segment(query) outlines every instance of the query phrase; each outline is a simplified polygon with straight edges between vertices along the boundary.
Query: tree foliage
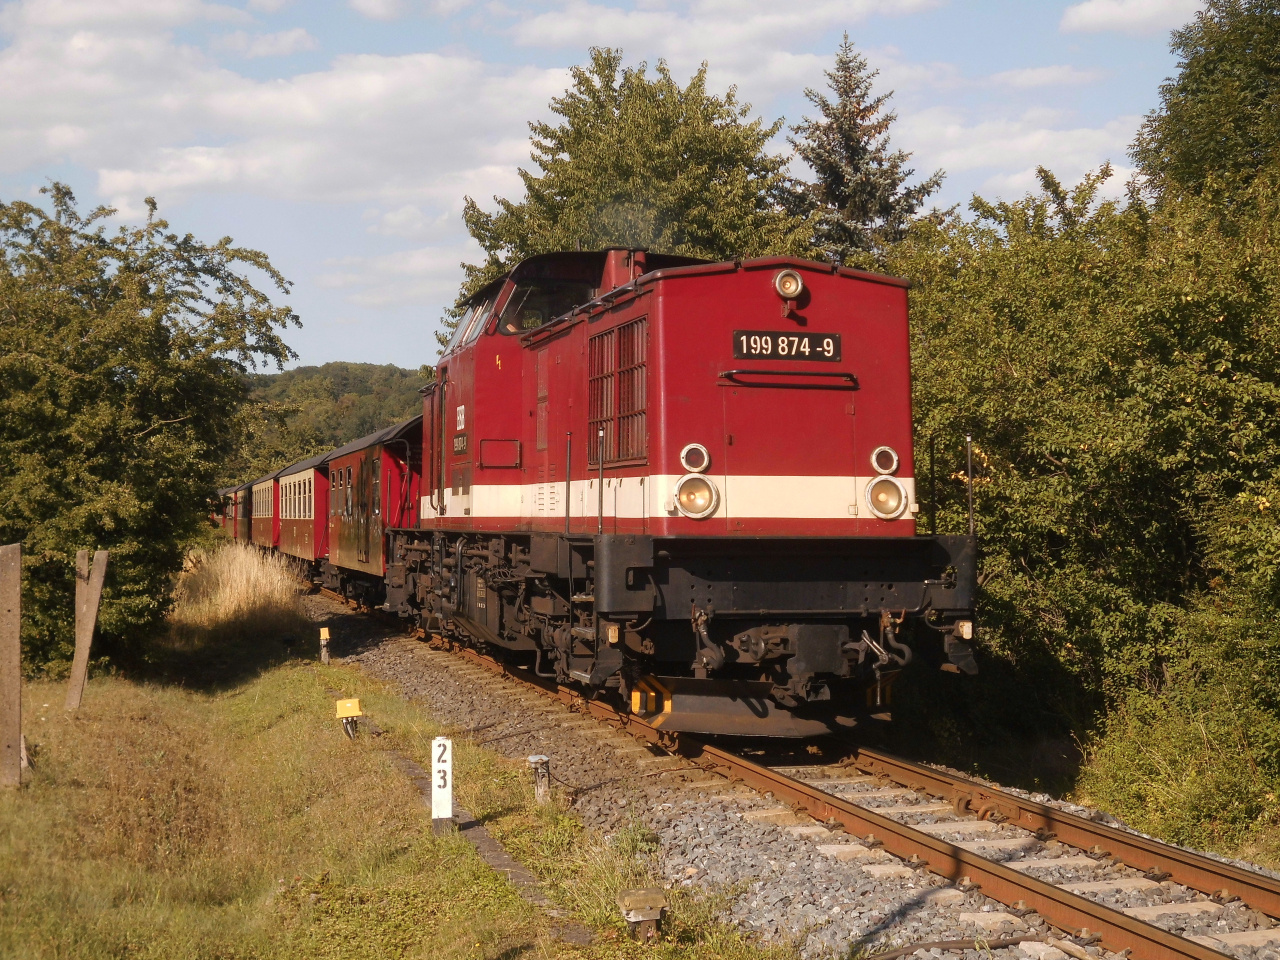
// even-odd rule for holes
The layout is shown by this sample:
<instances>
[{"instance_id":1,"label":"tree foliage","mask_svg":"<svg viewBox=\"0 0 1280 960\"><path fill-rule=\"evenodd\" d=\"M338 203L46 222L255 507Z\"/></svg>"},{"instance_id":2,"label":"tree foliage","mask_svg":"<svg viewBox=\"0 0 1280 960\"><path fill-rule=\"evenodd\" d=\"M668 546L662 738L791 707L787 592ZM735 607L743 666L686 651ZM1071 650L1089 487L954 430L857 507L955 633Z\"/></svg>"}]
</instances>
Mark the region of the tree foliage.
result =
<instances>
[{"instance_id":1,"label":"tree foliage","mask_svg":"<svg viewBox=\"0 0 1280 960\"><path fill-rule=\"evenodd\" d=\"M419 390L435 375L430 366L411 371L391 364L382 365L336 361L317 366L304 366L278 373L249 374L250 396L240 415L242 437L236 453L224 465L223 480L224 485L252 480L277 467L332 448L423 412Z\"/></svg>"},{"instance_id":2,"label":"tree foliage","mask_svg":"<svg viewBox=\"0 0 1280 960\"><path fill-rule=\"evenodd\" d=\"M1259 173L1280 163L1280 8L1271 0L1210 0L1192 22L1174 32L1171 47L1179 59L1179 74L1161 85L1161 107L1147 116L1130 154L1156 189L1199 194L1211 185L1232 193L1247 186Z\"/></svg>"},{"instance_id":3,"label":"tree foliage","mask_svg":"<svg viewBox=\"0 0 1280 960\"><path fill-rule=\"evenodd\" d=\"M1255 198L1271 215L1226 227L1212 202L1192 199L1152 209L1137 200L1125 205L1097 200L1105 169L1068 192L1044 169L1041 192L1012 203L973 202L974 218L922 224L890 255L893 268L916 283L912 306L918 435L945 438L951 455L945 473L961 478L958 439L972 433L981 470L977 497L988 640L1004 657L1067 669L1084 692L1115 697L1131 686L1155 681L1180 648L1178 626L1187 607L1222 583L1224 556L1213 548L1222 510L1239 503L1268 503L1280 453L1280 267L1274 243L1280 205L1274 185L1258 186ZM956 480L945 513L954 529L962 522L962 488ZM1099 699L1069 705L1083 728ZM1248 541L1226 553L1267 552L1271 541Z\"/></svg>"},{"instance_id":4,"label":"tree foliage","mask_svg":"<svg viewBox=\"0 0 1280 960\"><path fill-rule=\"evenodd\" d=\"M57 183L46 190L53 213L23 202L0 203L0 464L0 542L22 542L24 551L23 646L30 666L68 657L73 647L73 570L76 549L110 549L111 560L99 625L108 651L153 629L166 609L170 577L180 566L183 547L208 514L208 496L235 435L236 416L248 393L244 371L260 359L281 363L292 355L278 331L297 321L289 308L276 306L248 277L256 273L283 294L289 286L263 253L234 246L228 237L210 245L170 231L151 200L146 224L108 234L101 222L115 212L101 207L82 217L69 188Z\"/></svg>"},{"instance_id":5,"label":"tree foliage","mask_svg":"<svg viewBox=\"0 0 1280 960\"><path fill-rule=\"evenodd\" d=\"M622 246L644 247L665 253L723 259L804 250L803 225L783 208L788 184L784 169L788 159L767 153L767 143L782 126L750 118L750 106L738 102L733 88L721 97L707 91L705 63L682 88L661 60L651 79L644 64L623 69L621 50L593 47L589 65L572 68L573 86L549 105L559 123L530 123L536 172L519 170L526 194L519 202L496 197L497 213L489 214L467 197L464 215L466 226L487 255L483 263L465 266L464 296L530 255L554 251Z\"/></svg>"},{"instance_id":6,"label":"tree foliage","mask_svg":"<svg viewBox=\"0 0 1280 960\"><path fill-rule=\"evenodd\" d=\"M905 166L911 154L890 148L889 130L897 115L885 109L892 92L874 96L871 89L879 71L871 69L846 34L836 56L835 69L825 73L835 100L814 89L806 89L805 96L819 111L820 119L806 118L792 130L799 138L789 139L798 154L817 175L815 183L799 185L796 206L807 215L812 226L812 244L819 255L843 264L861 253L874 253L901 239L925 200L940 187L943 177L941 169L913 187L905 185L915 172Z\"/></svg>"}]
</instances>

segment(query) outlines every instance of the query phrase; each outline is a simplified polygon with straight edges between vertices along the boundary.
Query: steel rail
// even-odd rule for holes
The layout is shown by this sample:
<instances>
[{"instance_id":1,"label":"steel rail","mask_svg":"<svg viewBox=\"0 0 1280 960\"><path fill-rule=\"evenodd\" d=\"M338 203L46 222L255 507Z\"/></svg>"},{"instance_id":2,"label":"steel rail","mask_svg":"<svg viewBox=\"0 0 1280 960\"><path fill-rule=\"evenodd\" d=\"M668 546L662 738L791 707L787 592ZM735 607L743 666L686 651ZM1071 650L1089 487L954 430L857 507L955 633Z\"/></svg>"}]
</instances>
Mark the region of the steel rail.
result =
<instances>
[{"instance_id":1,"label":"steel rail","mask_svg":"<svg viewBox=\"0 0 1280 960\"><path fill-rule=\"evenodd\" d=\"M1097 937L1113 953L1128 949L1134 960L1222 960L1225 954L977 854L820 789L819 782L799 780L692 737L663 731L602 701L584 698L579 691L447 640L444 648L481 667L524 683L573 708L614 725L686 759L707 771L772 793L775 798L818 821L838 824L853 836L874 837L885 851L961 886L977 889L998 902L1034 911L1053 926L1079 936ZM1266 889L1268 878L1117 830L962 778L883 754L859 750L842 765L879 774L912 789L979 804L978 811L987 816L996 811L1018 826L1052 832L1073 845L1102 837L1124 853L1107 852L1121 861L1132 845L1133 856L1163 857L1152 864L1174 865L1201 879L1242 876ZM349 600L324 589L323 593L349 604Z\"/></svg>"},{"instance_id":2,"label":"steel rail","mask_svg":"<svg viewBox=\"0 0 1280 960\"><path fill-rule=\"evenodd\" d=\"M1006 905L1021 904L1045 918L1051 925L1077 934L1097 934L1104 946L1115 952L1128 948L1135 960L1222 960L1222 953L937 838L820 789L817 783L799 780L692 737L666 733L603 702L584 699L578 691L510 667L469 648L450 644L450 648L475 664L536 686L559 700L623 728L694 762L702 769L771 792L777 799L819 821L838 823L853 836L874 836L886 851L958 884L975 886L985 894ZM922 785L903 784L928 793L927 781L942 788L946 775L894 758L860 751L863 763L890 778L914 776Z\"/></svg>"},{"instance_id":3,"label":"steel rail","mask_svg":"<svg viewBox=\"0 0 1280 960\"><path fill-rule=\"evenodd\" d=\"M1087 850L1094 846L1104 848L1106 855L1147 873L1160 874L1185 886L1222 899L1238 898L1251 908L1273 917L1280 916L1280 882L1274 878L1063 811L968 779L885 754L856 748L856 753L841 764L863 772L881 775L903 786L948 800L961 814L968 810L985 819L994 813L1044 839L1054 839Z\"/></svg>"}]
</instances>

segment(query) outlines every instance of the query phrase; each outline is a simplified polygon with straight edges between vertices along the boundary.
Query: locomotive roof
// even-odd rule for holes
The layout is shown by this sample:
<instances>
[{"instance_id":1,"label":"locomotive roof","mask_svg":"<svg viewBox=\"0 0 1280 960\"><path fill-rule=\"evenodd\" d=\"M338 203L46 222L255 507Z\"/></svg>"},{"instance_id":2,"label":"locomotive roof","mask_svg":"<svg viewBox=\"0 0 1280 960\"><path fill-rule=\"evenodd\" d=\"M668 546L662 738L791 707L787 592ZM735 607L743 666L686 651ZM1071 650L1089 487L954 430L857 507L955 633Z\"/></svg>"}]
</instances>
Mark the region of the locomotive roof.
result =
<instances>
[{"instance_id":1,"label":"locomotive roof","mask_svg":"<svg viewBox=\"0 0 1280 960\"><path fill-rule=\"evenodd\" d=\"M612 247L597 251L562 251L535 255L520 262L512 270L481 288L463 301L464 306L497 293L508 278L518 282L522 280L553 276L562 277L565 267L568 272L581 274L581 279L597 280L602 275L609 250L633 248ZM708 264L714 261L693 257L645 252L646 266L650 271ZM552 272L550 268L558 264L563 270Z\"/></svg>"},{"instance_id":2,"label":"locomotive roof","mask_svg":"<svg viewBox=\"0 0 1280 960\"><path fill-rule=\"evenodd\" d=\"M323 455L322 463L393 439L399 439L403 435L409 433L415 425L420 425L422 421L422 414L404 421L393 425L352 441Z\"/></svg>"}]
</instances>

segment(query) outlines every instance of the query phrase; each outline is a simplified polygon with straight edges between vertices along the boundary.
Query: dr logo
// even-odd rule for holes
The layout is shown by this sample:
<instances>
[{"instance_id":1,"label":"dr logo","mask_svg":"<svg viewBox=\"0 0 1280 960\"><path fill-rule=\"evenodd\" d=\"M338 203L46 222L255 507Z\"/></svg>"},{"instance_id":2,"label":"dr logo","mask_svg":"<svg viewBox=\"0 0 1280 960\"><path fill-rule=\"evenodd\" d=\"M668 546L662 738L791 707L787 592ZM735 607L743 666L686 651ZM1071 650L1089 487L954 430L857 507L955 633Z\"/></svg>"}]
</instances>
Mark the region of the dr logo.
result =
<instances>
[{"instance_id":1,"label":"dr logo","mask_svg":"<svg viewBox=\"0 0 1280 960\"><path fill-rule=\"evenodd\" d=\"M456 431L462 431L465 429L465 405L459 405L456 409Z\"/></svg>"}]
</instances>

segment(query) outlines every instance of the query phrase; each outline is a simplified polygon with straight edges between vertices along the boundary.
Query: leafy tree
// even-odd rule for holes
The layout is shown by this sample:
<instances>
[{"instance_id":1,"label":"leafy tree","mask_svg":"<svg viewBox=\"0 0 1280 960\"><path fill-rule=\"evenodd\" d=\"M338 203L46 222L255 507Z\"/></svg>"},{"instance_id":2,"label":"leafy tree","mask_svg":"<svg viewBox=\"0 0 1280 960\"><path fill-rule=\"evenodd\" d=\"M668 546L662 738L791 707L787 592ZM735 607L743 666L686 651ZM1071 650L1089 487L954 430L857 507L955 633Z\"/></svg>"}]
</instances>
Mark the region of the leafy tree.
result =
<instances>
[{"instance_id":1,"label":"leafy tree","mask_svg":"<svg viewBox=\"0 0 1280 960\"><path fill-rule=\"evenodd\" d=\"M0 464L0 542L22 542L24 551L23 652L30 667L69 657L73 646L73 564L78 548L109 548L111 560L100 621L106 652L117 652L155 627L165 612L171 576L180 566L184 545L208 515L208 496L235 435L236 415L247 397L246 365L293 356L277 331L298 321L288 307L276 307L245 275L252 270L284 294L290 286L261 252L236 247L228 237L212 245L170 231L150 197L147 223L108 234L101 222L115 211L101 207L82 217L70 189L57 183L46 189L53 214L25 202L0 203Z\"/></svg>"},{"instance_id":2,"label":"leafy tree","mask_svg":"<svg viewBox=\"0 0 1280 960\"><path fill-rule=\"evenodd\" d=\"M1161 107L1148 115L1130 152L1141 171L1157 189L1200 194L1211 182L1234 192L1248 185L1261 170L1280 166L1280 9L1273 0L1211 0L1192 22L1172 34L1171 48L1179 56L1179 74L1161 85Z\"/></svg>"},{"instance_id":3,"label":"leafy tree","mask_svg":"<svg viewBox=\"0 0 1280 960\"><path fill-rule=\"evenodd\" d=\"M913 187L905 184L914 172L905 166L911 155L903 151L891 151L888 132L897 114L884 110L893 92L873 96L872 85L879 72L871 69L846 34L836 56L835 69L826 73L834 100L810 88L804 94L818 110L822 119L805 119L792 130L800 136L789 140L818 177L815 183L801 185L796 206L808 213L813 227L815 248L826 258L842 264L862 253L871 253L901 239L911 218L940 186L944 175L941 169Z\"/></svg>"},{"instance_id":4,"label":"leafy tree","mask_svg":"<svg viewBox=\"0 0 1280 960\"><path fill-rule=\"evenodd\" d=\"M651 80L644 65L622 69L620 50L592 48L590 65L572 69L573 86L549 105L560 123L531 123L534 161L541 172L520 171L526 196L518 202L496 197L497 213L487 213L468 197L463 220L486 254L483 264L465 265L464 296L527 256L545 252L621 245L647 247L661 252L717 259L803 251L802 224L784 209L786 158L766 153L767 142L782 126L750 118L750 106L738 103L734 88L721 97L707 92L705 63L683 88L661 60Z\"/></svg>"}]
</instances>

